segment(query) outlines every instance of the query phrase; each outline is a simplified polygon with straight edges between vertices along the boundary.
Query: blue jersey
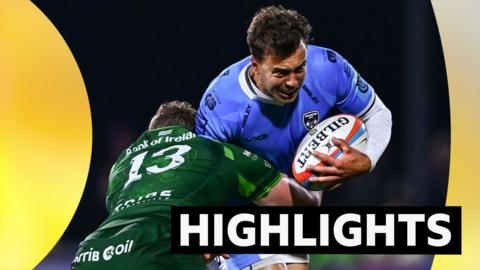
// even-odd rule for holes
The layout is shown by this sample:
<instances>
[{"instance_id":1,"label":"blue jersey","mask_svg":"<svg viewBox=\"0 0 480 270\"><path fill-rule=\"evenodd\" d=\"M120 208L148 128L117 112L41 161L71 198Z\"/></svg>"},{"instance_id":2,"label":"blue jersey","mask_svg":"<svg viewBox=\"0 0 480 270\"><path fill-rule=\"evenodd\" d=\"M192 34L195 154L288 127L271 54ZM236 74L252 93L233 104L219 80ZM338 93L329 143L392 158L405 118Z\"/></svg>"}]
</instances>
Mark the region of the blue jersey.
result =
<instances>
[{"instance_id":1,"label":"blue jersey","mask_svg":"<svg viewBox=\"0 0 480 270\"><path fill-rule=\"evenodd\" d=\"M267 96L256 87L249 75L251 64L250 56L230 66L211 82L200 103L196 121L196 133L214 139L234 143L269 160L281 171L291 176L292 172L291 165L298 146L308 131L321 121L329 116L335 108L342 112L360 116L366 113L373 104L375 97L374 90L355 70L344 58L332 50L308 44L307 53L307 66L305 78L296 100L289 104L280 104Z\"/></svg>"}]
</instances>

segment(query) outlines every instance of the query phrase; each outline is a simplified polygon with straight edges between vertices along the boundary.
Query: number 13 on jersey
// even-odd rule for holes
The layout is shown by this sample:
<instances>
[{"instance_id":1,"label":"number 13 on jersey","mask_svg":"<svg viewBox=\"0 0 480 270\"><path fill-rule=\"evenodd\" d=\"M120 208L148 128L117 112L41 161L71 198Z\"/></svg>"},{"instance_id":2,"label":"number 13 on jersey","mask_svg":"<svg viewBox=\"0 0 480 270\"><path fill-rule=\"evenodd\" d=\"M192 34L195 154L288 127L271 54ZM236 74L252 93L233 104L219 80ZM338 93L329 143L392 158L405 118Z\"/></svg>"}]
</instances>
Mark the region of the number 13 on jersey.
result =
<instances>
[{"instance_id":1,"label":"number 13 on jersey","mask_svg":"<svg viewBox=\"0 0 480 270\"><path fill-rule=\"evenodd\" d=\"M191 147L187 145L174 145L167 148L162 149L159 151L152 154L151 158L160 158L164 160L167 159L171 161L165 166L161 167L157 165L153 165L145 168L146 173L152 174L156 174L164 172L176 168L185 162L185 159L183 155L190 151ZM139 154L132 158L128 181L125 183L124 188L125 189L133 182L141 179L142 177L141 167L149 151L146 151ZM172 154L164 155L171 150L176 150Z\"/></svg>"}]
</instances>

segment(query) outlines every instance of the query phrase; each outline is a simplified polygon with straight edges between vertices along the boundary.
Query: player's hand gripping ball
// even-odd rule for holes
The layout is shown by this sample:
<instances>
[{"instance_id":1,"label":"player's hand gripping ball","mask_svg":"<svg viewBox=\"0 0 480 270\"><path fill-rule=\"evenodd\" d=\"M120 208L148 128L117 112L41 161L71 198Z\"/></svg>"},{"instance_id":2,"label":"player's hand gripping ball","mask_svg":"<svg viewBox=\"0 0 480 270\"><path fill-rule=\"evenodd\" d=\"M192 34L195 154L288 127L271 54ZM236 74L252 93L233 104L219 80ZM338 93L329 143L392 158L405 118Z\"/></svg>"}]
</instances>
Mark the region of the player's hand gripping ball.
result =
<instances>
[{"instance_id":1,"label":"player's hand gripping ball","mask_svg":"<svg viewBox=\"0 0 480 270\"><path fill-rule=\"evenodd\" d=\"M315 151L328 155L336 159L340 158L342 154L341 149L334 145L331 140L335 138L343 139L349 145L361 152L365 149L368 138L368 134L364 123L358 118L352 115L345 114L341 114L331 117L323 121L310 130L308 134L303 139L298 148L292 164L293 177L302 185L306 188L312 190L321 190L325 186L317 183L313 183L309 180L312 174L307 168L311 165L328 166L312 154Z\"/></svg>"}]
</instances>

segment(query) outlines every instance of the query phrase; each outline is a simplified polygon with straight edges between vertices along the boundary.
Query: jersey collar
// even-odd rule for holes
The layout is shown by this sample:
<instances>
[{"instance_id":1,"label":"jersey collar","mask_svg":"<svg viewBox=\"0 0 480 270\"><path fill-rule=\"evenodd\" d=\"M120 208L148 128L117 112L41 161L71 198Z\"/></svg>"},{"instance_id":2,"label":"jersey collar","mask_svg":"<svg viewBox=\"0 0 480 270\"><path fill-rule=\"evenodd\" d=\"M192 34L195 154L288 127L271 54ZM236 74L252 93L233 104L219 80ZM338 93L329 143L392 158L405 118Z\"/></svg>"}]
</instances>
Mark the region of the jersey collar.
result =
<instances>
[{"instance_id":1,"label":"jersey collar","mask_svg":"<svg viewBox=\"0 0 480 270\"><path fill-rule=\"evenodd\" d=\"M272 97L268 96L261 91L255 84L252 80L249 74L250 70L251 70L252 66L250 63L243 68L239 74L239 83L244 93L251 99L256 99L262 102L270 104L278 105L282 106L283 104L273 99Z\"/></svg>"}]
</instances>

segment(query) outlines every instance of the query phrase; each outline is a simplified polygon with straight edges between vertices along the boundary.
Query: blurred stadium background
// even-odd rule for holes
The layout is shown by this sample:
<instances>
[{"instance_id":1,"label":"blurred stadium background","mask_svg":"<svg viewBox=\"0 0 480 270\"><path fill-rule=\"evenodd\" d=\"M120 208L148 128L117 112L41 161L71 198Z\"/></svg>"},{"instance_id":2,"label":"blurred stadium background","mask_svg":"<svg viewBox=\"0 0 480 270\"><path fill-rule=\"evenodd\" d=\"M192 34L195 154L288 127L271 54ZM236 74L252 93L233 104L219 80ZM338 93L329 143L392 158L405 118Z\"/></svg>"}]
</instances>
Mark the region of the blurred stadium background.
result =
<instances>
[{"instance_id":1,"label":"blurred stadium background","mask_svg":"<svg viewBox=\"0 0 480 270\"><path fill-rule=\"evenodd\" d=\"M409 0L403 1L149 1L126 2L70 1L53 2L37 0L33 1L54 24L70 46L82 73L89 94L93 125L93 152L88 181L79 207L70 225L56 246L36 269L68 269L78 243L99 225L106 215L104 204L109 169L118 154L147 127L150 117L161 102L174 99L187 100L197 105L208 84L222 69L247 55L248 51L245 41L245 32L252 16L258 8L272 4L280 4L297 10L308 18L313 28L312 43L334 49L350 61L357 70L375 89L392 112L394 125L390 144L374 172L351 181L325 196L324 205L444 205L448 176L450 141L449 106L446 75L440 39L430 1ZM432 255L312 255L311 269L334 270L392 269L397 270L430 269Z\"/></svg>"}]
</instances>

